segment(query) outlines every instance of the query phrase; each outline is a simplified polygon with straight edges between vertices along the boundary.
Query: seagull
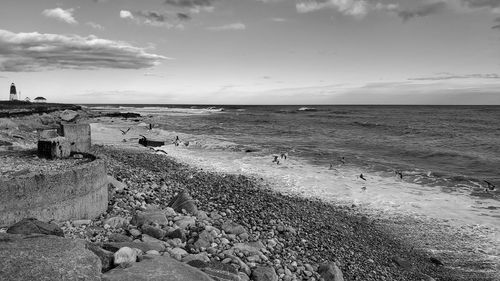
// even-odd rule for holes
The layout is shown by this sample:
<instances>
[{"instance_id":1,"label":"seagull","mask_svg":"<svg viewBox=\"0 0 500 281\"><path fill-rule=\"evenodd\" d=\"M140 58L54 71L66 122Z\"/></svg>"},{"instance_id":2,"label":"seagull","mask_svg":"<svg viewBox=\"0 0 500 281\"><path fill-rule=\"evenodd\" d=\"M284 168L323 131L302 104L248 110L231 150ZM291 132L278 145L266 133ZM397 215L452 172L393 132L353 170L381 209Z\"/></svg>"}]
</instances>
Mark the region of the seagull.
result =
<instances>
[{"instance_id":1,"label":"seagull","mask_svg":"<svg viewBox=\"0 0 500 281\"><path fill-rule=\"evenodd\" d=\"M131 128L130 127L126 130L121 130L121 129L119 130L123 133L121 134L124 135L128 133Z\"/></svg>"},{"instance_id":2,"label":"seagull","mask_svg":"<svg viewBox=\"0 0 500 281\"><path fill-rule=\"evenodd\" d=\"M484 181L486 184L487 182L487 189L491 191L494 191L496 187L496 186L489 182L485 180Z\"/></svg>"},{"instance_id":3,"label":"seagull","mask_svg":"<svg viewBox=\"0 0 500 281\"><path fill-rule=\"evenodd\" d=\"M364 174L360 174L359 177L360 178L366 181L366 178L362 175Z\"/></svg>"}]
</instances>

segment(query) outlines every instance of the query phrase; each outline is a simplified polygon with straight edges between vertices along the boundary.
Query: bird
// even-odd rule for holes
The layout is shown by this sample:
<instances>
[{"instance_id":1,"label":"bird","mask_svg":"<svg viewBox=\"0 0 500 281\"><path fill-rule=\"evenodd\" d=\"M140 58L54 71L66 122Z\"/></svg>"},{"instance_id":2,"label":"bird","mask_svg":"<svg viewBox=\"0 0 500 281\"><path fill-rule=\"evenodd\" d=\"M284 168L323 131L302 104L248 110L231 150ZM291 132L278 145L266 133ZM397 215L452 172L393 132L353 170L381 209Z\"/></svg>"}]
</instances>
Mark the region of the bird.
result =
<instances>
[{"instance_id":1,"label":"bird","mask_svg":"<svg viewBox=\"0 0 500 281\"><path fill-rule=\"evenodd\" d=\"M494 191L496 187L496 186L489 182L485 180L484 181L486 184L487 182L487 189L491 191Z\"/></svg>"},{"instance_id":2,"label":"bird","mask_svg":"<svg viewBox=\"0 0 500 281\"><path fill-rule=\"evenodd\" d=\"M121 130L121 129L119 130L123 133L121 134L124 135L128 133L129 132L131 128L130 127L126 130Z\"/></svg>"},{"instance_id":3,"label":"bird","mask_svg":"<svg viewBox=\"0 0 500 281\"><path fill-rule=\"evenodd\" d=\"M400 171L395 171L395 173L398 177L399 176L400 179L403 179L403 173Z\"/></svg>"},{"instance_id":4,"label":"bird","mask_svg":"<svg viewBox=\"0 0 500 281\"><path fill-rule=\"evenodd\" d=\"M362 175L364 174L360 174L359 177L360 178L366 181L366 178Z\"/></svg>"}]
</instances>

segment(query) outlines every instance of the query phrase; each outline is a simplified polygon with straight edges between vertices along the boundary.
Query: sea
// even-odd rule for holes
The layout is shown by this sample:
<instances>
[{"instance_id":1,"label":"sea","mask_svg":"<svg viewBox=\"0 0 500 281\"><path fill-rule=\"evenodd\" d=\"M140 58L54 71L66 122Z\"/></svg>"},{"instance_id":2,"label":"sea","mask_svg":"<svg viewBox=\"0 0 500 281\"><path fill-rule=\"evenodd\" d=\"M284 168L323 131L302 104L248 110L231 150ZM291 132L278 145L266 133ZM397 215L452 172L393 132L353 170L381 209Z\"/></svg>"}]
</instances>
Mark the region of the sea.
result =
<instances>
[{"instance_id":1,"label":"sea","mask_svg":"<svg viewBox=\"0 0 500 281\"><path fill-rule=\"evenodd\" d=\"M494 256L500 256L500 106L446 106L360 105L272 105L267 106L217 105L85 105L94 110L107 111L136 112L146 117L145 122L153 126L146 136L151 139L164 140L168 143L162 148L170 155L186 163L215 171L250 175L265 179L278 191L301 196L318 198L338 204L353 204L378 214L410 216L429 219L462 229L467 228L492 240L491 249L481 249ZM180 141L179 146L173 143L177 136Z\"/></svg>"}]
</instances>

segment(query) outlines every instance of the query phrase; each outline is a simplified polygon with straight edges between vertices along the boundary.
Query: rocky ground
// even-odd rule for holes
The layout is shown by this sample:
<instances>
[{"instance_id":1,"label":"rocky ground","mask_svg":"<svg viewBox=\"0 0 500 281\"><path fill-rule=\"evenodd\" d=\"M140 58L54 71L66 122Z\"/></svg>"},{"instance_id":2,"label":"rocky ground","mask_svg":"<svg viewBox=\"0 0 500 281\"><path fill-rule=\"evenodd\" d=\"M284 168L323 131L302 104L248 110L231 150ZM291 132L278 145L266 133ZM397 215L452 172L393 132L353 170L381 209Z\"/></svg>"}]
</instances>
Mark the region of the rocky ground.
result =
<instances>
[{"instance_id":1,"label":"rocky ground","mask_svg":"<svg viewBox=\"0 0 500 281\"><path fill-rule=\"evenodd\" d=\"M68 223L63 227L67 237L81 237L93 242L130 241L134 239L160 245L158 252L164 252L181 261L201 260L205 262L214 261L232 265L244 280L252 276L254 270L263 267L273 269L280 280L320 280L320 265L326 262L335 262L343 273L345 280L494 280L484 276L457 276L452 269L442 265L439 259L419 252L398 242L379 228L376 221L356 213L355 208L333 206L322 202L277 194L266 187L263 181L239 175L216 174L194 169L178 163L167 156L155 154L147 150L127 150L108 147L96 147L94 151L108 163L108 172L124 185L115 183L109 205L108 212L88 225L78 222L74 224ZM173 212L167 207L175 193L185 190L192 196L201 212L196 216L183 215ZM155 217L155 211L150 210L161 210L167 217L166 221L141 224L138 220L149 221L139 215Z\"/></svg>"}]
</instances>

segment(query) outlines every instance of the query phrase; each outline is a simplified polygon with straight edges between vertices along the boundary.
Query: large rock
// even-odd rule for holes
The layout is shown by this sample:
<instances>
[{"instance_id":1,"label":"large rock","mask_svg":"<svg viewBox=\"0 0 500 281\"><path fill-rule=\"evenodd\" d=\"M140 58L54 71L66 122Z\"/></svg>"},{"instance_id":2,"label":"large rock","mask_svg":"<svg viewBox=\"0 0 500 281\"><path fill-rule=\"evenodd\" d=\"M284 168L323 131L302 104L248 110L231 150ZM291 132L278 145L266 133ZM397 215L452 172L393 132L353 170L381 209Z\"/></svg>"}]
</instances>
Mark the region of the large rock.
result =
<instances>
[{"instance_id":1,"label":"large rock","mask_svg":"<svg viewBox=\"0 0 500 281\"><path fill-rule=\"evenodd\" d=\"M96 281L101 280L101 262L97 256L85 248L85 240L69 239L48 235L29 235L31 236L0 233L0 280L19 281L29 281L34 280L55 281L63 280L67 281L78 280L83 280Z\"/></svg>"},{"instance_id":2,"label":"large rock","mask_svg":"<svg viewBox=\"0 0 500 281\"><path fill-rule=\"evenodd\" d=\"M32 234L39 234L54 235L64 237L64 233L62 229L58 226L52 223L48 223L40 221L34 218L26 218L11 226L7 229L7 233L14 234L23 234L27 235Z\"/></svg>"},{"instance_id":3,"label":"large rock","mask_svg":"<svg viewBox=\"0 0 500 281\"><path fill-rule=\"evenodd\" d=\"M228 234L232 234L239 235L246 232L246 230L243 226L232 221L228 220L223 224L221 228Z\"/></svg>"},{"instance_id":4,"label":"large rock","mask_svg":"<svg viewBox=\"0 0 500 281\"><path fill-rule=\"evenodd\" d=\"M89 242L86 243L86 248L93 252L96 256L98 256L101 261L102 271L103 272L109 271L110 269L114 267L114 254L111 252L103 249L97 245Z\"/></svg>"},{"instance_id":5,"label":"large rock","mask_svg":"<svg viewBox=\"0 0 500 281\"><path fill-rule=\"evenodd\" d=\"M224 281L241 281L240 277L236 268L231 265L222 263L217 261L212 261L205 267L202 270L212 278L215 280Z\"/></svg>"},{"instance_id":6,"label":"large rock","mask_svg":"<svg viewBox=\"0 0 500 281\"><path fill-rule=\"evenodd\" d=\"M322 278L326 281L344 281L342 272L335 263L329 262L331 263L325 263L319 266L318 271L318 272Z\"/></svg>"},{"instance_id":7,"label":"large rock","mask_svg":"<svg viewBox=\"0 0 500 281\"><path fill-rule=\"evenodd\" d=\"M184 210L188 213L195 215L196 215L198 211L194 200L186 191L182 191L174 197L171 200L168 205L169 207L173 208L176 212L181 213L183 209Z\"/></svg>"},{"instance_id":8,"label":"large rock","mask_svg":"<svg viewBox=\"0 0 500 281\"><path fill-rule=\"evenodd\" d=\"M273 267L261 267L263 266L255 268L252 272L252 274L251 279L255 281L278 281L278 277Z\"/></svg>"},{"instance_id":9,"label":"large rock","mask_svg":"<svg viewBox=\"0 0 500 281\"><path fill-rule=\"evenodd\" d=\"M124 269L120 268L116 268L103 274L102 279L104 281L195 281L214 281L209 276L197 269L186 264L177 261L167 256L162 256L151 259L145 259L141 262L135 263L131 266Z\"/></svg>"},{"instance_id":10,"label":"large rock","mask_svg":"<svg viewBox=\"0 0 500 281\"><path fill-rule=\"evenodd\" d=\"M78 116L78 113L72 110L64 110L60 115L60 117L63 121L70 122L74 121Z\"/></svg>"}]
</instances>

